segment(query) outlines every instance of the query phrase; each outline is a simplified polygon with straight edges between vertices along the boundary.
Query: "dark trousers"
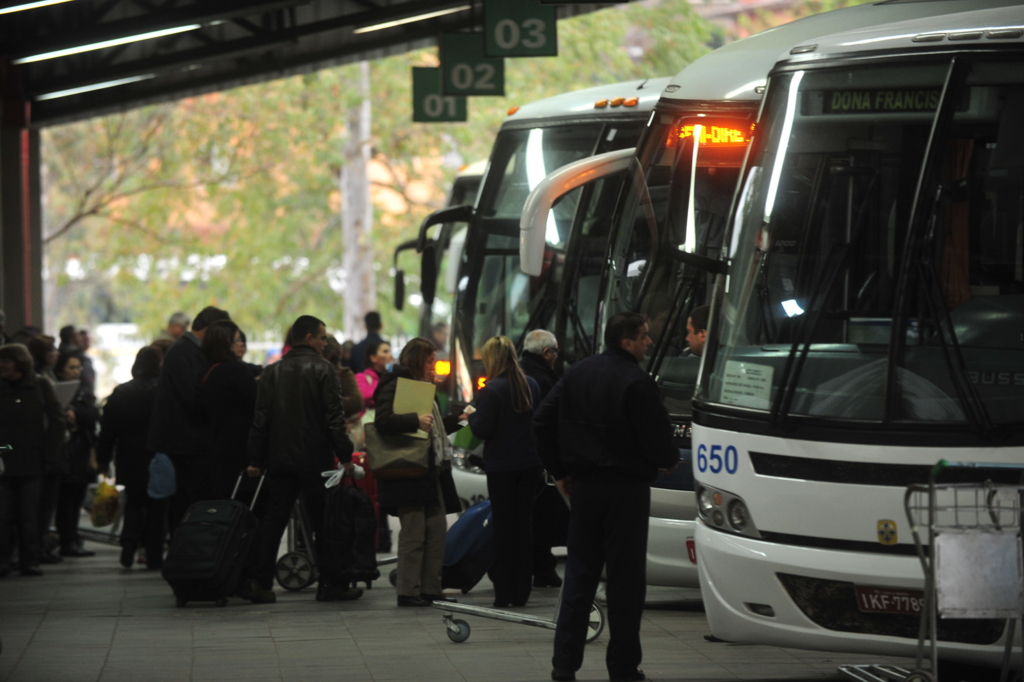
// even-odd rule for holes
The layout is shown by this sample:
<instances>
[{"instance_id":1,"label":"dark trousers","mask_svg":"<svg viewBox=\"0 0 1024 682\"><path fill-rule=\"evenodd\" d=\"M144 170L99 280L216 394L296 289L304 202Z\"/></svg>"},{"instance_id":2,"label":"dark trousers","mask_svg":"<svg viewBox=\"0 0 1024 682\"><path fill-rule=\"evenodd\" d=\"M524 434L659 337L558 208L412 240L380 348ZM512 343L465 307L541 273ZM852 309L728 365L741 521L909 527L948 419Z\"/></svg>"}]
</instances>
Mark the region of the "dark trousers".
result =
<instances>
[{"instance_id":1,"label":"dark trousers","mask_svg":"<svg viewBox=\"0 0 1024 682\"><path fill-rule=\"evenodd\" d=\"M144 485L134 485L125 487L126 500L123 516L123 525L120 537L121 546L136 548L141 545L146 549L147 569L159 569L162 564L166 533L166 523L168 499L154 499L149 497Z\"/></svg>"},{"instance_id":2,"label":"dark trousers","mask_svg":"<svg viewBox=\"0 0 1024 682\"><path fill-rule=\"evenodd\" d=\"M541 481L541 489L534 502L533 511L533 572L535 576L549 576L557 565L557 560L551 551L552 547L566 546L569 521L569 509L556 487L547 485Z\"/></svg>"},{"instance_id":3,"label":"dark trousers","mask_svg":"<svg viewBox=\"0 0 1024 682\"><path fill-rule=\"evenodd\" d=\"M490 575L494 585L496 603L522 605L528 600L532 586L532 519L533 505L541 472L541 467L532 467L525 469L502 472L487 472L488 495L492 506L494 537L494 560Z\"/></svg>"},{"instance_id":4,"label":"dark trousers","mask_svg":"<svg viewBox=\"0 0 1024 682\"><path fill-rule=\"evenodd\" d=\"M169 530L172 534L190 506L194 503L202 500L219 499L208 463L205 458L192 455L186 455L167 453L175 467L176 492L171 499L168 520Z\"/></svg>"},{"instance_id":5,"label":"dark trousers","mask_svg":"<svg viewBox=\"0 0 1024 682\"><path fill-rule=\"evenodd\" d=\"M296 501L301 493L306 513L306 517L312 527L314 539L314 552L322 556L322 542L325 513L325 496L324 479L318 474L297 473L293 474L267 474L261 496L267 494L267 505L263 519L258 529L248 567L247 576L259 582L265 589L271 589L279 546Z\"/></svg>"},{"instance_id":6,"label":"dark trousers","mask_svg":"<svg viewBox=\"0 0 1024 682\"><path fill-rule=\"evenodd\" d=\"M606 567L607 616L610 635L605 662L611 677L632 673L641 663L640 628L646 592L646 557L650 503L650 485L644 481L621 481L584 480L573 482L571 493L572 508L568 540L568 557L554 644L553 668L575 671L582 665L589 616L602 571Z\"/></svg>"},{"instance_id":7,"label":"dark trousers","mask_svg":"<svg viewBox=\"0 0 1024 682\"><path fill-rule=\"evenodd\" d=\"M39 529L39 518L40 498L43 482L43 476L0 477L0 566L9 565L12 554L12 532L16 524L19 538L19 562L22 568L39 565L41 535Z\"/></svg>"},{"instance_id":8,"label":"dark trousers","mask_svg":"<svg viewBox=\"0 0 1024 682\"><path fill-rule=\"evenodd\" d=\"M56 525L60 538L60 544L63 549L73 547L81 541L78 534L79 523L88 486L88 483L78 478L62 477L59 484L56 508Z\"/></svg>"},{"instance_id":9,"label":"dark trousers","mask_svg":"<svg viewBox=\"0 0 1024 682\"><path fill-rule=\"evenodd\" d=\"M51 551L55 548L50 545L50 529L55 520L55 515L61 475L52 473L43 475L40 497L39 531L41 539L41 552L46 553Z\"/></svg>"}]
</instances>

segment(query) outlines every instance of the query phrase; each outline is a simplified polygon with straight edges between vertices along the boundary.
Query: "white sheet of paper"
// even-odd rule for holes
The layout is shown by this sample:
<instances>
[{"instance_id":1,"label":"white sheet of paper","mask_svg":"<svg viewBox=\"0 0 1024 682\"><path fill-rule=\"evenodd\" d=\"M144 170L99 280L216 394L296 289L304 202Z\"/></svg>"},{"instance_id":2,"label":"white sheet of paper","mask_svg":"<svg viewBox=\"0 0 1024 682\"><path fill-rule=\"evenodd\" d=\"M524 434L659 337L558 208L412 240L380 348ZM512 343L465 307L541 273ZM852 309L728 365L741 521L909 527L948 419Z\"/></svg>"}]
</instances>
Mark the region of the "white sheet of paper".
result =
<instances>
[{"instance_id":1,"label":"white sheet of paper","mask_svg":"<svg viewBox=\"0 0 1024 682\"><path fill-rule=\"evenodd\" d=\"M71 402L77 393L81 382L77 380L73 381L64 381L58 382L55 386L55 394L62 410L67 410Z\"/></svg>"}]
</instances>

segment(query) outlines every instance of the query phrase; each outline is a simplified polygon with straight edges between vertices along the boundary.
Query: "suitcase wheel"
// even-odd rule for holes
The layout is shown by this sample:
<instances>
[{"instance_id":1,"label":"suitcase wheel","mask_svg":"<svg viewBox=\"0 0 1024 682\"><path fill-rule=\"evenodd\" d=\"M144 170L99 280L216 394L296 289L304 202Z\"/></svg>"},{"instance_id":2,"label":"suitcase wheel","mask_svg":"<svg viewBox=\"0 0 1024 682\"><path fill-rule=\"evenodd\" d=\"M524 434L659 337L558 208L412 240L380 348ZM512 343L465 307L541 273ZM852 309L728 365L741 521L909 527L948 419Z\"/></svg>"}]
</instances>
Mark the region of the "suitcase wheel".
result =
<instances>
[{"instance_id":1,"label":"suitcase wheel","mask_svg":"<svg viewBox=\"0 0 1024 682\"><path fill-rule=\"evenodd\" d=\"M588 620L586 643L592 642L600 636L605 626L605 613L602 607L596 601L592 603L592 608Z\"/></svg>"},{"instance_id":2,"label":"suitcase wheel","mask_svg":"<svg viewBox=\"0 0 1024 682\"><path fill-rule=\"evenodd\" d=\"M311 559L305 554L297 552L289 552L281 557L276 564L275 575L278 583L284 588L290 591L299 591L311 585L316 579L315 568Z\"/></svg>"},{"instance_id":3,"label":"suitcase wheel","mask_svg":"<svg viewBox=\"0 0 1024 682\"><path fill-rule=\"evenodd\" d=\"M226 597L222 597L217 599L215 603L217 607L224 607L228 604L228 600Z\"/></svg>"},{"instance_id":4,"label":"suitcase wheel","mask_svg":"<svg viewBox=\"0 0 1024 682\"><path fill-rule=\"evenodd\" d=\"M397 578L398 574L397 569L392 569L389 575L389 581L393 586L397 586Z\"/></svg>"},{"instance_id":5,"label":"suitcase wheel","mask_svg":"<svg viewBox=\"0 0 1024 682\"><path fill-rule=\"evenodd\" d=\"M188 602L186 599L182 598L178 598L176 601L176 606L180 608L186 607Z\"/></svg>"}]
</instances>

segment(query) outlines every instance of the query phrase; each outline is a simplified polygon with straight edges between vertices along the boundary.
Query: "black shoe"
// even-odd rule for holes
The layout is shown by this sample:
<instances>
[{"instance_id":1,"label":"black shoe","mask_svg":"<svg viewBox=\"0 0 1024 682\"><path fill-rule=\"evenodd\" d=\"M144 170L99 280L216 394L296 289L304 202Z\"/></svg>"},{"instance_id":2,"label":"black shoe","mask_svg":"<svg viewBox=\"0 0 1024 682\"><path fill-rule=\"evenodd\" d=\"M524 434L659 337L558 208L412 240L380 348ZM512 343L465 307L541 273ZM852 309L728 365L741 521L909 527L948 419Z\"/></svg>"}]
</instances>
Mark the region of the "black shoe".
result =
<instances>
[{"instance_id":1,"label":"black shoe","mask_svg":"<svg viewBox=\"0 0 1024 682\"><path fill-rule=\"evenodd\" d=\"M645 675L642 669L637 668L636 670L622 674L610 674L609 679L613 682L638 682L646 679Z\"/></svg>"},{"instance_id":2,"label":"black shoe","mask_svg":"<svg viewBox=\"0 0 1024 682\"><path fill-rule=\"evenodd\" d=\"M553 587L557 588L562 586L563 580L553 568L548 572L538 574L534 576L533 586L538 588L549 587Z\"/></svg>"},{"instance_id":3,"label":"black shoe","mask_svg":"<svg viewBox=\"0 0 1024 682\"><path fill-rule=\"evenodd\" d=\"M443 594L435 595L421 594L420 597L422 599L429 602L437 602L458 603L457 599L451 598Z\"/></svg>"},{"instance_id":4,"label":"black shoe","mask_svg":"<svg viewBox=\"0 0 1024 682\"><path fill-rule=\"evenodd\" d=\"M37 565L33 565L20 568L20 572L22 576L31 577L40 577L44 575L44 573L41 568Z\"/></svg>"},{"instance_id":5,"label":"black shoe","mask_svg":"<svg viewBox=\"0 0 1024 682\"><path fill-rule=\"evenodd\" d=\"M501 601L496 600L493 604L494 608L502 609L506 609L512 606L511 602Z\"/></svg>"},{"instance_id":6,"label":"black shoe","mask_svg":"<svg viewBox=\"0 0 1024 682\"><path fill-rule=\"evenodd\" d=\"M400 607L427 607L431 606L431 602L420 597L416 596L412 596L398 595L397 600L397 605Z\"/></svg>"},{"instance_id":7,"label":"black shoe","mask_svg":"<svg viewBox=\"0 0 1024 682\"><path fill-rule=\"evenodd\" d=\"M122 546L122 550L120 556L120 564L125 568L131 568L134 563L137 546L133 543L127 542Z\"/></svg>"},{"instance_id":8,"label":"black shoe","mask_svg":"<svg viewBox=\"0 0 1024 682\"><path fill-rule=\"evenodd\" d=\"M61 563L63 559L58 555L51 552L47 552L42 554L40 558L40 564L54 564Z\"/></svg>"},{"instance_id":9,"label":"black shoe","mask_svg":"<svg viewBox=\"0 0 1024 682\"><path fill-rule=\"evenodd\" d=\"M243 599L247 599L254 604L265 604L276 603L276 595L272 590L264 588L256 580L243 580L239 584L236 590L236 595Z\"/></svg>"},{"instance_id":10,"label":"black shoe","mask_svg":"<svg viewBox=\"0 0 1024 682\"><path fill-rule=\"evenodd\" d=\"M317 590L316 601L336 601L355 600L363 596L363 591L364 590L346 585L333 585L319 584Z\"/></svg>"},{"instance_id":11,"label":"black shoe","mask_svg":"<svg viewBox=\"0 0 1024 682\"><path fill-rule=\"evenodd\" d=\"M551 679L557 682L571 682L576 680L575 672L570 670L565 670L554 668L551 673Z\"/></svg>"},{"instance_id":12,"label":"black shoe","mask_svg":"<svg viewBox=\"0 0 1024 682\"><path fill-rule=\"evenodd\" d=\"M87 550L80 547L73 546L69 547L62 547L60 551L60 556L63 557L79 557L77 558L91 557L95 556L95 552Z\"/></svg>"}]
</instances>

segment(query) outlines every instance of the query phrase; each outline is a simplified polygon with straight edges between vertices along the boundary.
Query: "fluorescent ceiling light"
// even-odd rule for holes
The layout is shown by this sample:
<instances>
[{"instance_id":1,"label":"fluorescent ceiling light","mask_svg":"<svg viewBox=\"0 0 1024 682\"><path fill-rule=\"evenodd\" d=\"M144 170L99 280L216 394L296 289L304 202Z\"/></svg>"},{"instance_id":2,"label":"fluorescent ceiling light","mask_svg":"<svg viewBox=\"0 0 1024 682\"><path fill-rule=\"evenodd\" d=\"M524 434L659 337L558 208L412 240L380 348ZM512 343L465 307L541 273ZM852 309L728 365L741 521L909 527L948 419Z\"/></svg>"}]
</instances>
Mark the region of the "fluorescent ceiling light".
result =
<instances>
[{"instance_id":1,"label":"fluorescent ceiling light","mask_svg":"<svg viewBox=\"0 0 1024 682\"><path fill-rule=\"evenodd\" d=\"M790 300L782 301L781 305L788 317L793 317L801 315L805 312L794 298Z\"/></svg>"},{"instance_id":2,"label":"fluorescent ceiling light","mask_svg":"<svg viewBox=\"0 0 1024 682\"><path fill-rule=\"evenodd\" d=\"M150 79L155 77L155 73L125 78L84 86L48 93L35 97L35 101L41 101L59 98L122 85Z\"/></svg>"},{"instance_id":3,"label":"fluorescent ceiling light","mask_svg":"<svg viewBox=\"0 0 1024 682\"><path fill-rule=\"evenodd\" d=\"M4 8L0 8L0 15L39 8L70 1L71 0L38 0L40 1L22 4Z\"/></svg>"},{"instance_id":4,"label":"fluorescent ceiling light","mask_svg":"<svg viewBox=\"0 0 1024 682\"><path fill-rule=\"evenodd\" d=\"M201 28L202 24L191 24L183 26L166 29L109 40L30 56L14 60L12 64L22 64L36 62L91 51L102 49L189 31Z\"/></svg>"},{"instance_id":5,"label":"fluorescent ceiling light","mask_svg":"<svg viewBox=\"0 0 1024 682\"><path fill-rule=\"evenodd\" d=\"M437 17L463 11L472 7L468 4L452 8L430 12L422 14L381 23L355 29L352 33L357 34L381 30L397 26Z\"/></svg>"}]
</instances>

